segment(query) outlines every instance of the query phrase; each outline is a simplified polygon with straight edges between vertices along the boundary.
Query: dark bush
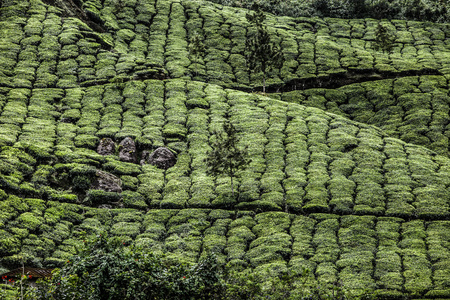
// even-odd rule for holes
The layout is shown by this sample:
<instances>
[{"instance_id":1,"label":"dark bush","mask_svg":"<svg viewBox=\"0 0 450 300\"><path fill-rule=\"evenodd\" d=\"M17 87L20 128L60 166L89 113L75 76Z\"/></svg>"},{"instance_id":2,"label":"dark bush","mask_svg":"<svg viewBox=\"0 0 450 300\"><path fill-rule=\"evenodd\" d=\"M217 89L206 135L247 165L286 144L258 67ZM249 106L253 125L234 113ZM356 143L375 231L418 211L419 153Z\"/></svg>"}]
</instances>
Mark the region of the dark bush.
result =
<instances>
[{"instance_id":1,"label":"dark bush","mask_svg":"<svg viewBox=\"0 0 450 300\"><path fill-rule=\"evenodd\" d=\"M190 265L178 263L169 263L164 256L158 256L149 251L132 246L124 245L127 243L117 238L107 238L103 234L98 236L93 240L85 243L79 254L74 256L60 269L54 270L52 278L39 284L36 293L36 299L95 299L99 300L134 299L218 299L221 292L221 271L212 254L198 263Z\"/></svg>"},{"instance_id":2,"label":"dark bush","mask_svg":"<svg viewBox=\"0 0 450 300\"><path fill-rule=\"evenodd\" d=\"M253 8L257 2L259 8L267 12L277 15L282 15L294 17L311 17L315 16L339 18L364 18L387 19L403 19L423 21L442 22L448 22L450 19L449 10L450 6L447 1L437 0L428 1L422 0L379 0L375 1L361 0L313 0L309 1L297 0L287 1L265 0L258 1L252 0L214 0L212 1L224 5L249 8Z\"/></svg>"},{"instance_id":3,"label":"dark bush","mask_svg":"<svg viewBox=\"0 0 450 300\"><path fill-rule=\"evenodd\" d=\"M111 192L107 192L102 190L89 190L87 194L87 198L86 202L92 205L95 205L116 203L122 199L122 197L120 193Z\"/></svg>"}]
</instances>

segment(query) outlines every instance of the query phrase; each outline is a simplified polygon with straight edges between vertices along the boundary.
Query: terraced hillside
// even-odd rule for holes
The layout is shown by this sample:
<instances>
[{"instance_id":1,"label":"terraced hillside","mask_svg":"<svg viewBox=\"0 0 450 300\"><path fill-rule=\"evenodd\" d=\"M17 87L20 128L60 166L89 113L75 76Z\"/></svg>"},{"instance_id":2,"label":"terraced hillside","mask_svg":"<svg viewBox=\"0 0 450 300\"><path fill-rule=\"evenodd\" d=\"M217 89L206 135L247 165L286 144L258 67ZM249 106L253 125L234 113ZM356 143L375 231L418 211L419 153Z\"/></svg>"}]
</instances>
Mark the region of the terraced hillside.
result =
<instances>
[{"instance_id":1,"label":"terraced hillside","mask_svg":"<svg viewBox=\"0 0 450 300\"><path fill-rule=\"evenodd\" d=\"M422 145L442 155L449 156L449 145L448 140L450 136L449 129L449 88L447 76L440 76L427 75L423 76L410 76L351 84L335 89L314 88L301 91L293 91L271 96L286 101L319 108L326 111L341 115L356 121L376 126L380 128L391 137L399 138L407 142Z\"/></svg>"},{"instance_id":2,"label":"terraced hillside","mask_svg":"<svg viewBox=\"0 0 450 300\"><path fill-rule=\"evenodd\" d=\"M83 237L104 232L186 261L196 261L209 250L217 253L221 261L237 269L249 268L272 277L291 269L309 268L312 281L321 285L339 283L356 294L368 288L389 298L450 298L450 189L448 69L450 52L448 25L402 21L382 21L397 30L396 46L390 55L372 50L377 20L306 19L267 16L271 31L283 48L284 66L270 74L270 90L280 92L264 96L250 91L259 89L262 75L246 72L245 49L247 25L245 11L205 2L160 0L86 1L79 7L76 1L2 0L0 10L0 262L4 271L21 265L55 267L68 260ZM230 180L227 176L209 177L204 160L216 133L228 119L239 131L240 145L248 147L251 165L237 176L239 196L232 198ZM176 165L163 170L147 162L147 154L164 145L176 154ZM202 36L207 52L198 63L189 56L189 43L194 33ZM111 139L117 148L109 155L98 154L98 145ZM114 190L98 188L104 176L121 185ZM124 160L124 140L137 146Z\"/></svg>"}]
</instances>

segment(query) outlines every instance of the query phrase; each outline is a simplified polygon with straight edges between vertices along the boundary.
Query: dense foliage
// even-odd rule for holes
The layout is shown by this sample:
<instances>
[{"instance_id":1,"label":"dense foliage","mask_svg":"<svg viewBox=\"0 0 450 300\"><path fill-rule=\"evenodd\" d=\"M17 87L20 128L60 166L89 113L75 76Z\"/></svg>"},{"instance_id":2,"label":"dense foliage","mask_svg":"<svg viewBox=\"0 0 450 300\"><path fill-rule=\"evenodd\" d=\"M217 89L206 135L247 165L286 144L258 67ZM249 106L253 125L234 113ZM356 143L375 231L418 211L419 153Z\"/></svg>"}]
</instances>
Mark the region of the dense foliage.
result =
<instances>
[{"instance_id":1,"label":"dense foliage","mask_svg":"<svg viewBox=\"0 0 450 300\"><path fill-rule=\"evenodd\" d=\"M448 22L450 18L450 7L447 1L437 0L428 1L424 0L379 0L375 1L371 0L291 0L287 1L265 0L256 1L252 0L213 0L212 2L238 7L251 8L256 4L266 11L274 14L295 17L311 17L316 16L338 18L365 18L388 19L403 19L438 22Z\"/></svg>"},{"instance_id":2,"label":"dense foliage","mask_svg":"<svg viewBox=\"0 0 450 300\"><path fill-rule=\"evenodd\" d=\"M36 285L31 286L26 283L32 277L23 276L15 282L9 279L10 287L8 291L0 289L0 296L11 299L48 300L108 300L131 299L143 300L170 299L232 299L236 300L263 299L291 299L332 300L357 299L370 299L376 296L365 293L353 297L337 283L316 287L309 280L309 270L303 268L301 272L281 272L267 280L263 272L254 273L249 270L243 271L230 271L223 266L219 265L213 253L209 253L197 263L185 264L161 255L156 255L149 250L129 245L117 238L106 238L104 233L89 241L84 241L84 246L59 269L54 270L51 278L38 280Z\"/></svg>"},{"instance_id":3,"label":"dense foliage","mask_svg":"<svg viewBox=\"0 0 450 300\"><path fill-rule=\"evenodd\" d=\"M55 271L51 280L45 281L38 285L36 292L37 299L91 299L96 300L137 299L213 299L220 295L221 289L219 284L220 276L220 271L217 264L211 256L201 261L197 264L189 265L170 261L147 250L125 245L119 238L113 239L107 239L104 235L100 235L81 249L78 255L71 257L62 268Z\"/></svg>"}]
</instances>

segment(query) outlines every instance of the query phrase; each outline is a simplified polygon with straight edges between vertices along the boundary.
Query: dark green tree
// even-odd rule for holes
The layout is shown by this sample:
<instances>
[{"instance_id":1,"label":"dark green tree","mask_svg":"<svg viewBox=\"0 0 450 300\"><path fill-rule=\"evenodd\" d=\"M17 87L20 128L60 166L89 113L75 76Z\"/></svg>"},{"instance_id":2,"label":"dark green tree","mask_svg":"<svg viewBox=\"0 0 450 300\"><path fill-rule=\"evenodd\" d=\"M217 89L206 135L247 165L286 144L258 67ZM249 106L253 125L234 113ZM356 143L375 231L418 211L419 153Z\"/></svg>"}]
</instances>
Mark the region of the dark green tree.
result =
<instances>
[{"instance_id":1,"label":"dark green tree","mask_svg":"<svg viewBox=\"0 0 450 300\"><path fill-rule=\"evenodd\" d=\"M124 241L122 236L109 238L103 233L76 246L77 254L68 259L62 267L53 271L51 278L41 279L33 286L26 284L30 278L23 275L16 278L2 278L3 282L9 282L7 291L5 286L0 289L0 299L17 300L164 300L225 300L232 299L239 300L276 299L281 300L294 299L329 300L354 299L378 299L374 293L351 297L338 282L320 285L311 280L310 271L304 268L300 270L280 270L277 275L267 277L270 268L255 271L250 268L238 270L231 266L223 266L211 252L205 255L196 263L186 264L165 256L152 253L149 248L135 247L130 240Z\"/></svg>"},{"instance_id":2,"label":"dark green tree","mask_svg":"<svg viewBox=\"0 0 450 300\"><path fill-rule=\"evenodd\" d=\"M230 177L231 181L231 185L232 197L234 197L234 192L233 177L235 177L237 171L245 168L245 166L249 164L250 160L246 158L247 154L247 148L241 149L237 146L239 141L237 135L237 131L233 125L229 122L225 122L223 128L223 132L215 132L216 139L212 144L212 150L208 152L206 162L208 169L208 175L218 175L224 173Z\"/></svg>"},{"instance_id":3,"label":"dark green tree","mask_svg":"<svg viewBox=\"0 0 450 300\"><path fill-rule=\"evenodd\" d=\"M379 51L380 50L384 52L390 53L392 51L394 40L395 42L395 35L390 32L389 32L387 28L380 23L379 22L377 29L375 33L376 37L375 38L375 42L374 46L375 50Z\"/></svg>"},{"instance_id":4,"label":"dark green tree","mask_svg":"<svg viewBox=\"0 0 450 300\"><path fill-rule=\"evenodd\" d=\"M191 58L195 63L195 72L197 76L198 74L198 64L202 56L204 56L206 48L200 36L196 31L190 39L189 47L189 51Z\"/></svg>"},{"instance_id":5,"label":"dark green tree","mask_svg":"<svg viewBox=\"0 0 450 300\"><path fill-rule=\"evenodd\" d=\"M104 233L94 239L86 242L77 255L69 259L61 269L54 270L52 278L39 283L35 292L35 299L56 300L122 300L131 299L135 300L160 299L218 299L223 291L221 282L222 272L220 265L216 261L214 255L210 254L204 259L195 264L186 264L167 259L163 256L152 253L149 249L139 248L122 241L118 237L112 238L107 238Z\"/></svg>"},{"instance_id":6,"label":"dark green tree","mask_svg":"<svg viewBox=\"0 0 450 300\"><path fill-rule=\"evenodd\" d=\"M417 0L404 0L401 10L402 15L408 19L412 19L424 21L440 22L444 22L448 21L449 16L447 6L448 8L448 1L444 0L427 1Z\"/></svg>"},{"instance_id":7,"label":"dark green tree","mask_svg":"<svg viewBox=\"0 0 450 300\"><path fill-rule=\"evenodd\" d=\"M247 66L250 72L263 72L263 91L265 94L266 84L266 76L272 69L281 68L283 62L283 58L280 46L274 44L266 27L264 24L265 18L266 18L262 10L259 8L251 14L246 15L247 20L255 30L249 30L250 34L247 36L246 45L246 54Z\"/></svg>"}]
</instances>

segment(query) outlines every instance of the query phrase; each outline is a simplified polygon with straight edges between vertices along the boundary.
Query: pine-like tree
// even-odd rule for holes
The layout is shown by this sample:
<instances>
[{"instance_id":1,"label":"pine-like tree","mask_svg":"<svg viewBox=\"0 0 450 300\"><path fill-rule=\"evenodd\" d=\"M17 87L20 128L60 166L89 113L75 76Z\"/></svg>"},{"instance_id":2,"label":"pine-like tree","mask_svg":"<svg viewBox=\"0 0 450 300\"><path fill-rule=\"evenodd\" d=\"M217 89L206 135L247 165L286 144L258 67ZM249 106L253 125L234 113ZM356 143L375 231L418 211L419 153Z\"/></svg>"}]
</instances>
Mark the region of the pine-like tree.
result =
<instances>
[{"instance_id":1,"label":"pine-like tree","mask_svg":"<svg viewBox=\"0 0 450 300\"><path fill-rule=\"evenodd\" d=\"M190 39L189 47L189 51L191 58L195 63L195 72L197 76L198 74L198 64L201 58L205 53L206 48L198 33L196 31L193 36Z\"/></svg>"},{"instance_id":2,"label":"pine-like tree","mask_svg":"<svg viewBox=\"0 0 450 300\"><path fill-rule=\"evenodd\" d=\"M394 40L395 42L395 36L390 32L389 32L387 28L380 23L379 22L377 29L375 33L376 37L374 46L375 50L379 51L380 50L384 52L390 53L392 51Z\"/></svg>"},{"instance_id":3,"label":"pine-like tree","mask_svg":"<svg viewBox=\"0 0 450 300\"><path fill-rule=\"evenodd\" d=\"M212 150L207 153L207 158L205 161L208 168L207 174L216 176L224 173L230 177L231 181L231 185L232 197L234 197L234 192L233 177L235 177L237 171L245 168L249 164L250 160L246 158L247 154L247 148L239 149L237 146L239 140L237 136L237 131L233 125L228 120L223 126L223 132L215 132L216 140L212 144Z\"/></svg>"},{"instance_id":4,"label":"pine-like tree","mask_svg":"<svg viewBox=\"0 0 450 300\"><path fill-rule=\"evenodd\" d=\"M261 9L258 9L251 14L246 14L247 21L256 29L253 31L249 30L250 33L247 38L246 43L246 58L249 71L254 72L263 72L263 91L265 94L266 84L266 74L275 68L281 68L283 62L283 58L281 48L273 43L269 33L264 23L266 17L265 16Z\"/></svg>"}]
</instances>

